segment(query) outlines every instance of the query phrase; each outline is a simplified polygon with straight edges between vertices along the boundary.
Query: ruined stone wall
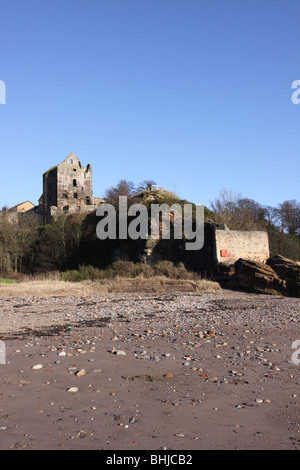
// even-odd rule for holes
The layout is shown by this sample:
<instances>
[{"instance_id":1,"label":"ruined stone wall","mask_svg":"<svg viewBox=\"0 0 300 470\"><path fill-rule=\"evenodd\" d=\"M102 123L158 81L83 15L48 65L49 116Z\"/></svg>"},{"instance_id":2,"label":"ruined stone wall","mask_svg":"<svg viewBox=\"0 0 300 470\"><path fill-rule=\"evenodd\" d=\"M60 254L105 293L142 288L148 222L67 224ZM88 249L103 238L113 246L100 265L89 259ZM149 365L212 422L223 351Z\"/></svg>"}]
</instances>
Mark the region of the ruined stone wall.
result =
<instances>
[{"instance_id":1,"label":"ruined stone wall","mask_svg":"<svg viewBox=\"0 0 300 470\"><path fill-rule=\"evenodd\" d=\"M97 207L93 205L86 205L76 206L70 205L68 211L64 210L58 210L56 207L52 206L50 210L50 214L51 218L59 217L61 215L66 214L83 213L96 211Z\"/></svg>"},{"instance_id":2,"label":"ruined stone wall","mask_svg":"<svg viewBox=\"0 0 300 470\"><path fill-rule=\"evenodd\" d=\"M73 156L73 158L69 158L59 165L58 164L57 181L57 210L60 211L66 210L67 206L70 212L80 211L79 207L87 206L92 204L92 169L89 164L86 168L82 167L77 157Z\"/></svg>"},{"instance_id":3,"label":"ruined stone wall","mask_svg":"<svg viewBox=\"0 0 300 470\"><path fill-rule=\"evenodd\" d=\"M215 255L218 263L231 264L240 258L242 258L253 261L264 262L269 258L269 245L268 234L263 231L245 231L223 230L215 229Z\"/></svg>"},{"instance_id":4,"label":"ruined stone wall","mask_svg":"<svg viewBox=\"0 0 300 470\"><path fill-rule=\"evenodd\" d=\"M46 224L49 220L50 214L50 210L51 206L57 206L57 167L54 167L49 170L43 175L43 187L42 208L43 220Z\"/></svg>"},{"instance_id":5,"label":"ruined stone wall","mask_svg":"<svg viewBox=\"0 0 300 470\"><path fill-rule=\"evenodd\" d=\"M89 164L85 169L81 164L77 156L72 153L60 164L47 171L43 176L43 193L42 200L40 205L42 209L43 219L44 224L50 222L53 215L59 215L65 213L69 213L82 212L90 209L93 204L92 177L92 169Z\"/></svg>"}]
</instances>

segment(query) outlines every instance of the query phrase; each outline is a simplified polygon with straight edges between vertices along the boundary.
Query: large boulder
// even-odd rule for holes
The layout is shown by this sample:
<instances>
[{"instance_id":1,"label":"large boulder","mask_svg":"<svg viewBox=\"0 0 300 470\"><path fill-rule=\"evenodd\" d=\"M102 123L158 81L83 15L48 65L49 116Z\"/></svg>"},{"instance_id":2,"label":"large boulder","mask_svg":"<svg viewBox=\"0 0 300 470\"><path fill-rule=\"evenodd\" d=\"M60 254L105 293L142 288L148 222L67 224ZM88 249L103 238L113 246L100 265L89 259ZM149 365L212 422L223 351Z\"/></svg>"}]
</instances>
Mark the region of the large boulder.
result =
<instances>
[{"instance_id":1,"label":"large boulder","mask_svg":"<svg viewBox=\"0 0 300 470\"><path fill-rule=\"evenodd\" d=\"M235 279L239 288L252 292L277 295L288 294L286 283L286 281L280 278L276 272L272 268L272 267L266 264L243 259L240 258L235 264Z\"/></svg>"},{"instance_id":2,"label":"large boulder","mask_svg":"<svg viewBox=\"0 0 300 470\"><path fill-rule=\"evenodd\" d=\"M278 255L267 260L267 263L280 278L286 282L287 289L290 296L300 297L300 263L283 257Z\"/></svg>"}]
</instances>

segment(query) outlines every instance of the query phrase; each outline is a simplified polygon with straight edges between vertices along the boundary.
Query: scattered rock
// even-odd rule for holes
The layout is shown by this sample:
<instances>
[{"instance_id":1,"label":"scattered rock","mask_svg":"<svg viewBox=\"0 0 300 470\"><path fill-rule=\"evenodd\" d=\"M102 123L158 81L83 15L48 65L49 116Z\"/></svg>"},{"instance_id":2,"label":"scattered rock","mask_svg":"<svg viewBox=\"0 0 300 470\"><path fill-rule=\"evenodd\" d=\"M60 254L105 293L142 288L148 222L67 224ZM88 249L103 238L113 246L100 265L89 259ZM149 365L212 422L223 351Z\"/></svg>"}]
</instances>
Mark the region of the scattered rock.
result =
<instances>
[{"instance_id":1,"label":"scattered rock","mask_svg":"<svg viewBox=\"0 0 300 470\"><path fill-rule=\"evenodd\" d=\"M267 259L267 263L282 280L286 282L287 291L290 296L300 297L300 262L294 261L283 257L279 255Z\"/></svg>"},{"instance_id":2,"label":"scattered rock","mask_svg":"<svg viewBox=\"0 0 300 470\"><path fill-rule=\"evenodd\" d=\"M235 272L235 278L240 288L251 292L269 294L278 295L287 293L286 281L282 280L270 266L266 264L258 262L242 259L241 258L234 264Z\"/></svg>"},{"instance_id":3,"label":"scattered rock","mask_svg":"<svg viewBox=\"0 0 300 470\"><path fill-rule=\"evenodd\" d=\"M126 356L126 352L122 350L117 350L116 353L117 356Z\"/></svg>"},{"instance_id":4,"label":"scattered rock","mask_svg":"<svg viewBox=\"0 0 300 470\"><path fill-rule=\"evenodd\" d=\"M273 257L268 259L266 264L243 259L239 259L234 265L235 273L234 277L239 287L245 290L260 293L300 297L300 263L283 257L279 255Z\"/></svg>"}]
</instances>

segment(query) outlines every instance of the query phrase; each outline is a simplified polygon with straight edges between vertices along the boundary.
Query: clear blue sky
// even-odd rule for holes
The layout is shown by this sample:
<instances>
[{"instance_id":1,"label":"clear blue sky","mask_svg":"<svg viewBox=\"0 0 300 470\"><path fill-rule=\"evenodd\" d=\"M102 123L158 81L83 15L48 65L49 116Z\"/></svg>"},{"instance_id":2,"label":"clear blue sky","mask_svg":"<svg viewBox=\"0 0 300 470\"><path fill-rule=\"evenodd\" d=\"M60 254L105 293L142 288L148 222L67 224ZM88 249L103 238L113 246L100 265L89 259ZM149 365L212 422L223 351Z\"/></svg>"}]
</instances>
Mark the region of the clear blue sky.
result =
<instances>
[{"instance_id":1,"label":"clear blue sky","mask_svg":"<svg viewBox=\"0 0 300 470\"><path fill-rule=\"evenodd\" d=\"M36 203L42 192L42 174L50 167L61 162L73 151L84 165L93 164L94 196L103 196L105 189L125 179L138 183L149 178L188 200L209 205L222 188L230 189L266 205L276 205L286 199L300 199L299 188L300 105L291 104L292 82L300 79L299 45L300 41L300 0L50 0L0 0L0 79L6 82L6 105L0 105L0 205L13 205L26 200Z\"/></svg>"}]
</instances>

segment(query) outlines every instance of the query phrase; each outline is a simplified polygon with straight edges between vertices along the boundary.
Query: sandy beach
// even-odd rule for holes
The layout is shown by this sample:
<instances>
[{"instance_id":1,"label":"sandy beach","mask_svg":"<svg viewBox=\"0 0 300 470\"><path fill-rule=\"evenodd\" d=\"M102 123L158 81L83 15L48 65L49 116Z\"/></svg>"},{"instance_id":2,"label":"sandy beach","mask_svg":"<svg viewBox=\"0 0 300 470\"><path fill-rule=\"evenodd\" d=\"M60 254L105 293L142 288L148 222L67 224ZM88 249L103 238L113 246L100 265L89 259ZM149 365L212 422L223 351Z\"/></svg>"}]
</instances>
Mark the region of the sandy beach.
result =
<instances>
[{"instance_id":1,"label":"sandy beach","mask_svg":"<svg viewBox=\"0 0 300 470\"><path fill-rule=\"evenodd\" d=\"M80 289L70 295L42 295L37 288L35 294L24 296L0 293L0 338L5 344L7 364L0 364L0 449L55 450L59 449L132 450L171 450L300 449L299 419L299 366L292 361L292 343L300 339L299 323L300 299L252 294L222 290L214 292L124 293L90 293L84 296Z\"/></svg>"}]
</instances>

